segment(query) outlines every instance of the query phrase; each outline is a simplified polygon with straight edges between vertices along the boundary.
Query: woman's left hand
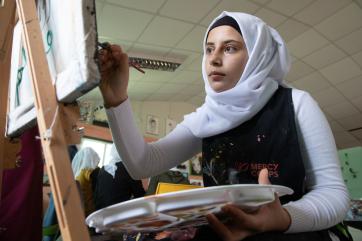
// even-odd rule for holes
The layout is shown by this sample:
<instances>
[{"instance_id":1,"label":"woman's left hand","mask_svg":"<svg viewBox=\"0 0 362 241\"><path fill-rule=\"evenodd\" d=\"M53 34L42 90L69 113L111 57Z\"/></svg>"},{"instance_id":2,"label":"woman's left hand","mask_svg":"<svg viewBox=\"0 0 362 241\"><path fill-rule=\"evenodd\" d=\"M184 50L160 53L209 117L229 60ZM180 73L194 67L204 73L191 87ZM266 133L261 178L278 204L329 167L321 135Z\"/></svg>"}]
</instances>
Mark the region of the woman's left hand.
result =
<instances>
[{"instance_id":1,"label":"woman's left hand","mask_svg":"<svg viewBox=\"0 0 362 241\"><path fill-rule=\"evenodd\" d=\"M289 213L283 208L277 195L275 193L275 200L268 204L262 206L254 212L248 213L242 210L238 207L234 205L227 205L222 208L223 213L227 215L232 220L223 224L216 216L212 214L208 215L207 217L209 224L218 235L225 241L232 241L241 240L249 236L268 231L286 231L291 223L291 219ZM260 171L259 178L259 184L270 184L268 177L268 169L264 169Z\"/></svg>"}]
</instances>

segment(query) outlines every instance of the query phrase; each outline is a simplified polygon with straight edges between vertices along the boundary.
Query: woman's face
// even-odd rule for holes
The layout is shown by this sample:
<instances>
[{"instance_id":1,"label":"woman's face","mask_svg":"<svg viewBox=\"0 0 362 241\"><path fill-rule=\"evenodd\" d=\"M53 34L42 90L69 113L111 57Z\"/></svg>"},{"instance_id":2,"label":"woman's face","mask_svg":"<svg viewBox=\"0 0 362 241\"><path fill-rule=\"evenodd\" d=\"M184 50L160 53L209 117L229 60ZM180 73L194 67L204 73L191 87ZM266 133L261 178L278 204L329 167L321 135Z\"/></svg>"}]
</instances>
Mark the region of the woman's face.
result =
<instances>
[{"instance_id":1,"label":"woman's face","mask_svg":"<svg viewBox=\"0 0 362 241\"><path fill-rule=\"evenodd\" d=\"M212 89L216 92L221 92L233 88L239 80L243 72L248 59L248 53L243 39L239 32L230 26L224 25L215 28L210 31L206 42L205 53L205 67L208 78L208 81Z\"/></svg>"}]
</instances>

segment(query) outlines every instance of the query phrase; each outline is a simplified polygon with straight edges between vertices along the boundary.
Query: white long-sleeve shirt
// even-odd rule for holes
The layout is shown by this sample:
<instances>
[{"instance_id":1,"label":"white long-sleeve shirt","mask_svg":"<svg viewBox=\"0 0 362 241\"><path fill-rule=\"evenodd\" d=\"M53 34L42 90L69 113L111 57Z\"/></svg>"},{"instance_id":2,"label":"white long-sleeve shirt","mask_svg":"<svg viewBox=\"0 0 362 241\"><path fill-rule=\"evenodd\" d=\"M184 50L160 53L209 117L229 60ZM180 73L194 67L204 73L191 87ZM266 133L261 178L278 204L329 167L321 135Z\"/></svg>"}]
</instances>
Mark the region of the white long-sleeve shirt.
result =
<instances>
[{"instance_id":1,"label":"white long-sleeve shirt","mask_svg":"<svg viewBox=\"0 0 362 241\"><path fill-rule=\"evenodd\" d=\"M343 220L349 207L349 195L342 177L334 138L328 123L318 105L308 93L293 88L292 93L298 137L306 174L306 188L307 192L301 199L284 205L291 217L291 224L287 232L292 233L325 229L338 223ZM114 141L128 171L133 178L138 179L155 175L165 171L187 160L201 151L202 139L196 137L185 127L179 125L165 137L153 143L146 143L135 124L129 99L120 105L106 110Z\"/></svg>"}]
</instances>

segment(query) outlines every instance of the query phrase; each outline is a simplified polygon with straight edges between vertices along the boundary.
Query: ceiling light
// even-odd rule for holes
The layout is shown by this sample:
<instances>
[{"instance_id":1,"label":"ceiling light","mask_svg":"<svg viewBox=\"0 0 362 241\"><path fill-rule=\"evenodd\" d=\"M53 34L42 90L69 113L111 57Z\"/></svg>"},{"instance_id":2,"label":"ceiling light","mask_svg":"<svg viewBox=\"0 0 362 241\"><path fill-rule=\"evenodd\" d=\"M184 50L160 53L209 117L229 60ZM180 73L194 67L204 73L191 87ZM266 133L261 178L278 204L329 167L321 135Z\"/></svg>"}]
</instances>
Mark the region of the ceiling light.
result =
<instances>
[{"instance_id":1,"label":"ceiling light","mask_svg":"<svg viewBox=\"0 0 362 241\"><path fill-rule=\"evenodd\" d=\"M182 64L179 63L161 60L151 59L144 58L138 57L129 57L129 62L133 63L137 65L141 68L148 69L173 72Z\"/></svg>"}]
</instances>

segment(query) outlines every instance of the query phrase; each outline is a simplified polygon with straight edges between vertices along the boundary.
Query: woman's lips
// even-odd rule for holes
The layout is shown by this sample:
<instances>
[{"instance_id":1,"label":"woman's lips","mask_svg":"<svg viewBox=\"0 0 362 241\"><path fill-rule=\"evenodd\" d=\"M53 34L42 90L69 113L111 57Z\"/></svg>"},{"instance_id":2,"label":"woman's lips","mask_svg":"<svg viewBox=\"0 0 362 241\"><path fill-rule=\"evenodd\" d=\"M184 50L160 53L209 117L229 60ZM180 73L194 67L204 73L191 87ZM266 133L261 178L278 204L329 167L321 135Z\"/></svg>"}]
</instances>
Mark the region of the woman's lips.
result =
<instances>
[{"instance_id":1,"label":"woman's lips","mask_svg":"<svg viewBox=\"0 0 362 241\"><path fill-rule=\"evenodd\" d=\"M210 79L214 81L221 81L225 76L226 75L220 72L211 72L209 75Z\"/></svg>"}]
</instances>

